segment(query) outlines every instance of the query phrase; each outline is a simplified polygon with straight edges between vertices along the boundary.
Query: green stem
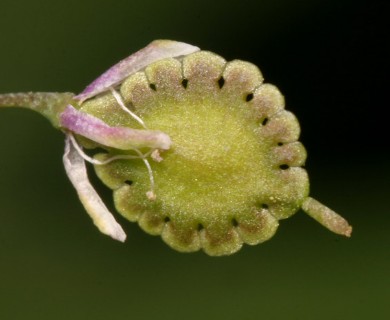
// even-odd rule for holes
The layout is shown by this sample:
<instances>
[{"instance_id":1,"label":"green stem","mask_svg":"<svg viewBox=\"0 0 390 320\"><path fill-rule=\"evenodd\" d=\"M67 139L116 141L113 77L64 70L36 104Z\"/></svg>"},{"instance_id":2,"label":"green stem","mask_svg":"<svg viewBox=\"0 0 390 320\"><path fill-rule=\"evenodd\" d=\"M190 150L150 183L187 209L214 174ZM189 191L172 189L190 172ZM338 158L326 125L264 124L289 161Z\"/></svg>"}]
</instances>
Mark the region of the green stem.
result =
<instances>
[{"instance_id":1,"label":"green stem","mask_svg":"<svg viewBox=\"0 0 390 320\"><path fill-rule=\"evenodd\" d=\"M71 103L74 96L74 93L62 93L40 92L27 92L25 93L14 93L0 94L0 107L22 107L30 109L40 113L48 119L52 123L55 128L60 128L59 119L59 115L63 112L67 105Z\"/></svg>"}]
</instances>

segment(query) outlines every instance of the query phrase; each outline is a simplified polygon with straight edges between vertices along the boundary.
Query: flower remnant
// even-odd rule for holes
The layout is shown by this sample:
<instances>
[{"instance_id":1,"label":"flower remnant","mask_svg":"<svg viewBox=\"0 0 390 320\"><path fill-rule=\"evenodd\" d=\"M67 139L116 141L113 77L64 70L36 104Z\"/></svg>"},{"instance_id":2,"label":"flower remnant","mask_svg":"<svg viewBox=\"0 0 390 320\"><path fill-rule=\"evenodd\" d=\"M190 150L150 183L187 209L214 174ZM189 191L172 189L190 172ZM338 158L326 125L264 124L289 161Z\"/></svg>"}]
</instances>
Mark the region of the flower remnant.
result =
<instances>
[{"instance_id":1,"label":"flower remnant","mask_svg":"<svg viewBox=\"0 0 390 320\"><path fill-rule=\"evenodd\" d=\"M54 126L66 134L66 147L63 159L66 171L85 208L100 231L119 241L125 241L126 235L88 180L85 161L92 163L99 178L113 191L115 207L121 215L133 222L137 222L147 233L160 236L168 245L181 252L192 252L202 249L211 256L229 255L239 250L244 243L255 245L270 239L276 231L280 220L290 217L301 209L331 231L349 237L353 228L341 216L309 196L309 180L304 165L306 158L305 147L298 141L300 129L296 116L285 109L284 98L276 87L263 81L263 76L255 65L241 60L227 61L218 55L184 43L166 40L157 40L109 69L78 95L67 93L24 93L0 95L0 106L21 106L35 110L46 116ZM103 150L90 155L96 149Z\"/></svg>"}]
</instances>

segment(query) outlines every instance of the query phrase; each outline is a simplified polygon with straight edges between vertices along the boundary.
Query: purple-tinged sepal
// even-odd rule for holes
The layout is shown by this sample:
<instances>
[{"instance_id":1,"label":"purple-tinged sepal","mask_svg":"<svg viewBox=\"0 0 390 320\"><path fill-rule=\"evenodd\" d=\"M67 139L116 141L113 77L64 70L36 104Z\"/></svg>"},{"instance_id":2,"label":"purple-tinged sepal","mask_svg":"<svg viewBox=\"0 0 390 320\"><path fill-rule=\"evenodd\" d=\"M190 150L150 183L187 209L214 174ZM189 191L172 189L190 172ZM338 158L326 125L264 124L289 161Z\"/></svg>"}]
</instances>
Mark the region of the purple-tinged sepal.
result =
<instances>
[{"instance_id":1,"label":"purple-tinged sepal","mask_svg":"<svg viewBox=\"0 0 390 320\"><path fill-rule=\"evenodd\" d=\"M73 106L68 105L64 112L60 115L60 125L72 132L85 137L100 144L105 146L123 150L130 150L147 147L153 149L159 149L166 150L170 148L171 144L171 140L169 136L161 131L132 129L127 127L112 127L108 125L100 119L86 113L76 110Z\"/></svg>"},{"instance_id":2,"label":"purple-tinged sepal","mask_svg":"<svg viewBox=\"0 0 390 320\"><path fill-rule=\"evenodd\" d=\"M84 91L75 97L81 103L86 100L110 89L120 84L124 79L149 65L154 62L162 59L183 56L200 50L199 48L186 43L169 40L155 40L144 48L117 63L105 72L90 84L86 88Z\"/></svg>"}]
</instances>

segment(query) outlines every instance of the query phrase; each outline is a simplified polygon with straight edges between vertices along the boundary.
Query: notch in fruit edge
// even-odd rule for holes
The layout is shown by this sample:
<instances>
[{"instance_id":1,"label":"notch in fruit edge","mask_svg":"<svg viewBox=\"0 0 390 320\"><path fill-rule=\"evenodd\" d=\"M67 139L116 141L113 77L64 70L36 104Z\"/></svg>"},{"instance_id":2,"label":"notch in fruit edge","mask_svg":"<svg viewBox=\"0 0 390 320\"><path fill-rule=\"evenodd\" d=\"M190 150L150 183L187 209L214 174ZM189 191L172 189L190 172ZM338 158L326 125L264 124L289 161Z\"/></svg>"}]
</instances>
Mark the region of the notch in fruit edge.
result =
<instances>
[{"instance_id":1,"label":"notch in fruit edge","mask_svg":"<svg viewBox=\"0 0 390 320\"><path fill-rule=\"evenodd\" d=\"M257 67L248 62L237 60L228 62L218 55L181 42L166 40L157 40L112 67L94 81L81 94L36 92L0 94L0 107L24 107L38 112L48 118L55 128L63 131L65 135L64 167L85 209L101 232L119 241L125 241L126 235L88 180L85 161L91 163L100 179L113 190L115 206L119 213L152 235L160 235L169 246L181 252L192 252L202 249L211 256L229 255L239 250L244 243L254 245L265 241L273 236L281 220L289 217L301 209L331 231L349 237L353 230L346 220L324 205L309 196L309 180L304 165L306 158L305 148L298 140L300 132L299 124L295 116L284 108L284 98L275 86L263 82L263 76Z\"/></svg>"}]
</instances>

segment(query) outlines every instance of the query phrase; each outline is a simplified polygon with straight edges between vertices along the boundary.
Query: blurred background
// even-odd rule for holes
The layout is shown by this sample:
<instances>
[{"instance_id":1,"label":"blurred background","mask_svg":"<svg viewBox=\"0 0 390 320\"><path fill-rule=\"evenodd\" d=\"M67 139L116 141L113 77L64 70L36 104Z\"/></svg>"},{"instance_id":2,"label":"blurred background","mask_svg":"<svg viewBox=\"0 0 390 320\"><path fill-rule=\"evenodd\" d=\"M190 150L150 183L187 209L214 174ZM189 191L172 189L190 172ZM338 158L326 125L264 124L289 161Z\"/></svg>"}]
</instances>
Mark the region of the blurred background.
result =
<instances>
[{"instance_id":1,"label":"blurred background","mask_svg":"<svg viewBox=\"0 0 390 320\"><path fill-rule=\"evenodd\" d=\"M276 84L286 97L287 108L296 114L302 127L301 139L309 153L307 167L311 180L311 194L346 217L355 229L350 240L332 234L301 212L283 222L273 240L258 246L244 246L240 252L230 257L212 258L202 253L184 254L173 251L158 238L147 235L135 225L118 218L128 234L127 243L120 244L100 234L87 217L62 167L63 135L52 128L47 120L31 111L19 109L0 109L0 319L214 319L390 319L390 280L389 153L388 119L383 112L389 108L387 52L384 45L389 41L388 1L334 0L176 1L28 0L2 0L0 4L0 92L37 91L79 91L111 65L155 39L163 38L184 41L217 53L229 60L238 58L258 64L268 82ZM112 209L111 193L94 178L93 180Z\"/></svg>"}]
</instances>

